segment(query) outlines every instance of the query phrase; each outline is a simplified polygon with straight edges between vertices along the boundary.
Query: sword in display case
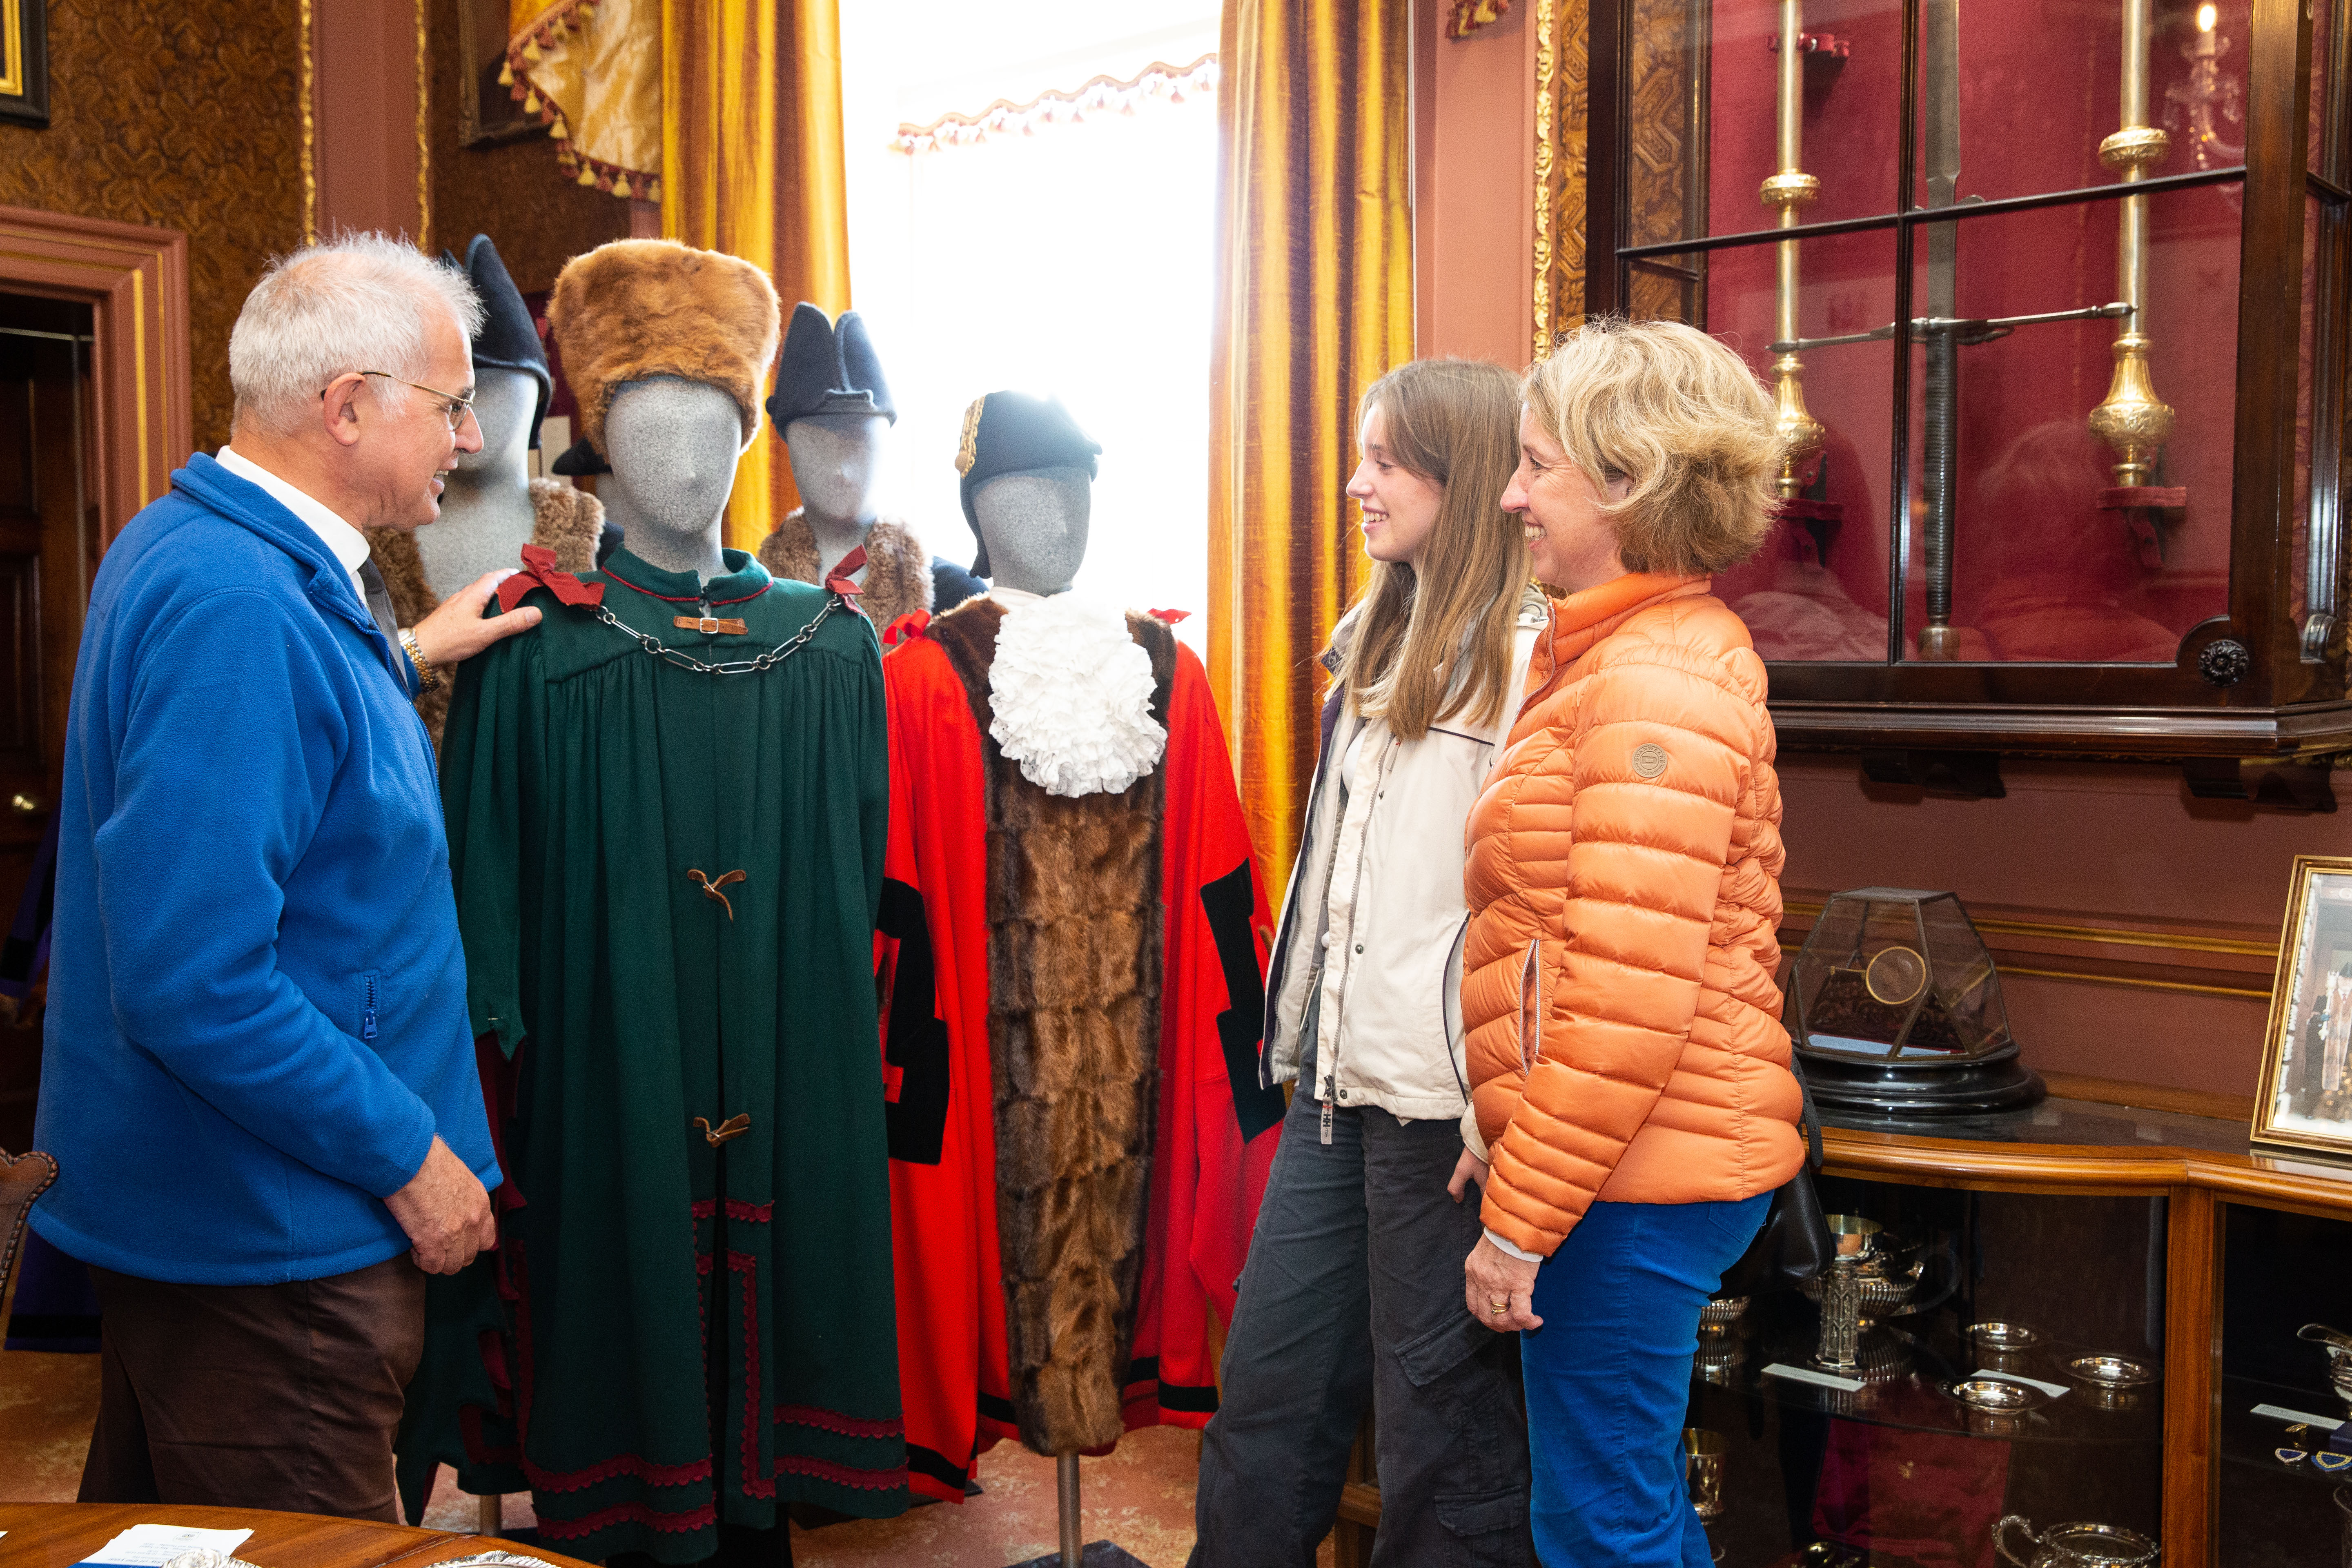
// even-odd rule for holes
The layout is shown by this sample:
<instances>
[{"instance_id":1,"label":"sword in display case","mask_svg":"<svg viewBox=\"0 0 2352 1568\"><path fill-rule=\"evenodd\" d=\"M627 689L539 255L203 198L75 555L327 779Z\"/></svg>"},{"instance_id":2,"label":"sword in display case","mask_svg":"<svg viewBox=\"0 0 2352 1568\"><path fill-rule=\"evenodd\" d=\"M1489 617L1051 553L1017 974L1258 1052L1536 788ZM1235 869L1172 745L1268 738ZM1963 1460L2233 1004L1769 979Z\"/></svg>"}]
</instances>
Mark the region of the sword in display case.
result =
<instances>
[{"instance_id":1,"label":"sword in display case","mask_svg":"<svg viewBox=\"0 0 2352 1568\"><path fill-rule=\"evenodd\" d=\"M1922 486L1927 515L1924 539L1926 624L1917 638L1921 658L1948 661L1958 654L1957 633L1951 625L1957 473L1959 327L1956 315L1957 225L1946 222L1927 226L1927 314L1912 325L1923 349ZM1925 205L1931 210L1952 207L1956 200L1960 163L1958 0L1926 0L1921 15L1921 79L1924 133Z\"/></svg>"}]
</instances>

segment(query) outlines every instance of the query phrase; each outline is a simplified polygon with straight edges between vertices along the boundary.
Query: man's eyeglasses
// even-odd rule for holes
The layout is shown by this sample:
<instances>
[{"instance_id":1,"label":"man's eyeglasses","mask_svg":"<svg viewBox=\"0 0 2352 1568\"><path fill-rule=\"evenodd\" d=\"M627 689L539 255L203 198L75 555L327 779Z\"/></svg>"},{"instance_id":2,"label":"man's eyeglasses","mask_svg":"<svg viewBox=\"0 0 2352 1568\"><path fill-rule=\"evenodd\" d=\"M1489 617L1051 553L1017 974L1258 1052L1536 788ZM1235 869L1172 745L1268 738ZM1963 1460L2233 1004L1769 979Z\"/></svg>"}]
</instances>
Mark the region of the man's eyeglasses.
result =
<instances>
[{"instance_id":1,"label":"man's eyeglasses","mask_svg":"<svg viewBox=\"0 0 2352 1568\"><path fill-rule=\"evenodd\" d=\"M458 432L467 417L475 417L472 395L458 395L412 382L380 371L362 371L356 374L365 376L381 376L414 389L427 392L432 397L441 400L437 410L446 420L452 434ZM322 389L321 397L326 396L326 389Z\"/></svg>"}]
</instances>

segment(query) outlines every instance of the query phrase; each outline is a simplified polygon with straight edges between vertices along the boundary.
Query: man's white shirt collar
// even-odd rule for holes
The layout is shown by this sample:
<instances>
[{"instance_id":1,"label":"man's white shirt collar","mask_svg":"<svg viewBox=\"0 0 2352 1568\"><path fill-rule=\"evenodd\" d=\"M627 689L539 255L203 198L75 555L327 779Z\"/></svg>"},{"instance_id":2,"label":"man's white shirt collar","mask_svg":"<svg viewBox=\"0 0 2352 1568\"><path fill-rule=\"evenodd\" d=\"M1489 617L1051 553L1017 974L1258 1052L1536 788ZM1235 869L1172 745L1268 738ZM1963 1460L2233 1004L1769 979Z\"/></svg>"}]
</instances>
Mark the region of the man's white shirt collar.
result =
<instances>
[{"instance_id":1,"label":"man's white shirt collar","mask_svg":"<svg viewBox=\"0 0 2352 1568\"><path fill-rule=\"evenodd\" d=\"M360 531L321 502L225 445L218 452L216 461L232 473L263 489L317 534L346 571L360 605L367 610L368 599L357 570L370 557L370 547Z\"/></svg>"}]
</instances>

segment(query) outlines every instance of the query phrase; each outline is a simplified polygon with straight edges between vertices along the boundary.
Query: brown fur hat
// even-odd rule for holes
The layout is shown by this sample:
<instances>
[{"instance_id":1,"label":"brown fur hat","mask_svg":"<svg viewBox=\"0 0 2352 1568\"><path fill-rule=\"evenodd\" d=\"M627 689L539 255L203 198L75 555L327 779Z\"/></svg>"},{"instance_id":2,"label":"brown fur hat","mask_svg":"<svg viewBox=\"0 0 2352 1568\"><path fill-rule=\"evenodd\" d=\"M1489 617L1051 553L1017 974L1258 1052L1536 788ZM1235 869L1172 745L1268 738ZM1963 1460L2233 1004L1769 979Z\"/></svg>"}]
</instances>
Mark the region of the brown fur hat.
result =
<instances>
[{"instance_id":1,"label":"brown fur hat","mask_svg":"<svg viewBox=\"0 0 2352 1568\"><path fill-rule=\"evenodd\" d=\"M780 307L772 284L762 269L740 258L665 239L633 239L610 242L567 262L557 280L547 311L565 377L579 405L582 435L602 453L604 422L614 386L627 381L666 374L712 384L728 391L738 404L747 443L758 428L761 395L779 345Z\"/></svg>"}]
</instances>

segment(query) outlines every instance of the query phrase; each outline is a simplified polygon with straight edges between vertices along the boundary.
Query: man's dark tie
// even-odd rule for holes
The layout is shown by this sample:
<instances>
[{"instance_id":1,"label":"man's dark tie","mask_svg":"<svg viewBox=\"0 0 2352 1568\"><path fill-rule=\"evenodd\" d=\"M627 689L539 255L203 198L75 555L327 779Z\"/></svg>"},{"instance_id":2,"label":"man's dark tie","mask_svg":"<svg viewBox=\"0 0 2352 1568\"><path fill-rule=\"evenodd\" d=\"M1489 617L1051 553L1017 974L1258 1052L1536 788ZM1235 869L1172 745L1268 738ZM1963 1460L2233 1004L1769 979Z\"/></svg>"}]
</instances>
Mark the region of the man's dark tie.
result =
<instances>
[{"instance_id":1,"label":"man's dark tie","mask_svg":"<svg viewBox=\"0 0 2352 1568\"><path fill-rule=\"evenodd\" d=\"M375 562L370 557L358 567L358 574L364 588L367 606L385 639L396 648L398 645L395 614L386 584Z\"/></svg>"}]
</instances>

